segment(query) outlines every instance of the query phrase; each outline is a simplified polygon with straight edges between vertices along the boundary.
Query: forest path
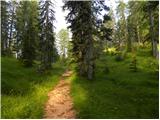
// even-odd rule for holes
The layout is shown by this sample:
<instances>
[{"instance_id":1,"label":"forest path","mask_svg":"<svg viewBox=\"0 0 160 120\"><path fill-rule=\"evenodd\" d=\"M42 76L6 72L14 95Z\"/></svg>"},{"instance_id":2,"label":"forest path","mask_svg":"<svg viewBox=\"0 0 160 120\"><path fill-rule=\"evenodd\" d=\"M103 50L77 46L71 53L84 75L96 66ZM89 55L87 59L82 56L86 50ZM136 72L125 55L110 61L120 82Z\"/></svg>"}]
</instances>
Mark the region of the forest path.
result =
<instances>
[{"instance_id":1,"label":"forest path","mask_svg":"<svg viewBox=\"0 0 160 120\"><path fill-rule=\"evenodd\" d=\"M53 90L51 90L48 94L48 100L46 104L45 105L44 114L44 118L49 119L58 119L56 118L72 119L76 118L76 113L74 109L73 108L73 104L72 100L70 96L70 81L68 80L64 80L67 78L71 76L72 72L73 71L70 71L66 70L66 71L61 77L59 83L55 86Z\"/></svg>"}]
</instances>

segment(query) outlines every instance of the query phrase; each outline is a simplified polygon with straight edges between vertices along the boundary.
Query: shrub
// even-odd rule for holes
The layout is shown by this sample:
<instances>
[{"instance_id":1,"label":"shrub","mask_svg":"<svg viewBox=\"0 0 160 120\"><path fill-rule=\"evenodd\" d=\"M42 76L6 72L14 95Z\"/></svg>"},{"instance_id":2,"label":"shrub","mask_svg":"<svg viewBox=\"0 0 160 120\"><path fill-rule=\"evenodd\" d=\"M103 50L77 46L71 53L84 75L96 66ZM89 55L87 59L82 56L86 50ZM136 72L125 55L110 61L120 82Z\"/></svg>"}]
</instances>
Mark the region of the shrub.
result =
<instances>
[{"instance_id":1,"label":"shrub","mask_svg":"<svg viewBox=\"0 0 160 120\"><path fill-rule=\"evenodd\" d=\"M123 57L120 55L116 55L115 60L116 61L123 61Z\"/></svg>"},{"instance_id":2,"label":"shrub","mask_svg":"<svg viewBox=\"0 0 160 120\"><path fill-rule=\"evenodd\" d=\"M117 53L116 48L112 47L110 48L108 48L107 51L110 55L115 55Z\"/></svg>"},{"instance_id":3,"label":"shrub","mask_svg":"<svg viewBox=\"0 0 160 120\"><path fill-rule=\"evenodd\" d=\"M126 55L127 51L125 50L121 52L119 52L121 51L117 52L115 59L117 61L121 61L125 59L127 54Z\"/></svg>"}]
</instances>

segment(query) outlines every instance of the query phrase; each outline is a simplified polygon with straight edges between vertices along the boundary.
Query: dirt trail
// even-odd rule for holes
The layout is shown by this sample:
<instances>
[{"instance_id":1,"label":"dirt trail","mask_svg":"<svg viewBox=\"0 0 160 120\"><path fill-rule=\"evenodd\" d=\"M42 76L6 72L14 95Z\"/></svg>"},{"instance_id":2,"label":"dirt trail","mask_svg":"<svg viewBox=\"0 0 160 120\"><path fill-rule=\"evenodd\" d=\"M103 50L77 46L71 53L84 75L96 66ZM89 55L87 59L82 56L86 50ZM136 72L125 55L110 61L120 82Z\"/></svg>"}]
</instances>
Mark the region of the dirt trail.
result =
<instances>
[{"instance_id":1,"label":"dirt trail","mask_svg":"<svg viewBox=\"0 0 160 120\"><path fill-rule=\"evenodd\" d=\"M53 90L51 90L48 94L48 100L46 104L45 105L44 118L47 119L55 119L59 118L58 119L62 118L67 119L72 119L76 118L76 114L74 109L73 108L73 104L72 100L70 96L70 82L68 80L64 80L68 77L71 76L72 72L73 71L66 71L62 76L58 84L55 86Z\"/></svg>"}]
</instances>

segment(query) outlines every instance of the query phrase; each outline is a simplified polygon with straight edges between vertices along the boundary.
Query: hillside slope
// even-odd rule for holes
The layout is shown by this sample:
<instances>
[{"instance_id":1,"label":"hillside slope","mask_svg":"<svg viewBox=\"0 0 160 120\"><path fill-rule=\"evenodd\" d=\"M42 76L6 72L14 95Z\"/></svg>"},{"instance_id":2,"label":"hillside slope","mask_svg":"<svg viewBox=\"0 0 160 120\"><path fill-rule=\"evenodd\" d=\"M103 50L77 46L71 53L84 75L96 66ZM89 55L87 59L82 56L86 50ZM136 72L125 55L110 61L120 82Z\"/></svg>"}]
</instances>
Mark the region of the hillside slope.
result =
<instances>
[{"instance_id":1,"label":"hillside slope","mask_svg":"<svg viewBox=\"0 0 160 120\"><path fill-rule=\"evenodd\" d=\"M2 57L1 61L2 61L1 65L2 69L1 68L2 74L1 72L2 77L1 80L2 96L1 103L2 105L1 110L1 114L2 118L42 118L43 114L44 104L46 102L47 98L47 92L54 88L52 87L57 84L58 80L58 79L64 71L65 70L65 66L60 63L55 63L53 66L53 70L49 73L45 75L41 75L37 74L36 69L36 65L32 68L25 68L21 65L19 61L18 61L14 58Z\"/></svg>"},{"instance_id":2,"label":"hillside slope","mask_svg":"<svg viewBox=\"0 0 160 120\"><path fill-rule=\"evenodd\" d=\"M159 116L159 84L157 66L158 68L158 60L157 60L150 56L150 52L146 49L137 51L137 72L132 72L129 68L130 64L132 60L132 54L127 54L124 60L118 61L115 60L116 56L108 54L103 54L100 59L96 61L97 67L96 65L95 79L91 81L85 79L77 76L76 75L72 76L72 96L74 100L74 105L77 112L78 118L94 118L99 119L126 118L158 118Z\"/></svg>"}]
</instances>

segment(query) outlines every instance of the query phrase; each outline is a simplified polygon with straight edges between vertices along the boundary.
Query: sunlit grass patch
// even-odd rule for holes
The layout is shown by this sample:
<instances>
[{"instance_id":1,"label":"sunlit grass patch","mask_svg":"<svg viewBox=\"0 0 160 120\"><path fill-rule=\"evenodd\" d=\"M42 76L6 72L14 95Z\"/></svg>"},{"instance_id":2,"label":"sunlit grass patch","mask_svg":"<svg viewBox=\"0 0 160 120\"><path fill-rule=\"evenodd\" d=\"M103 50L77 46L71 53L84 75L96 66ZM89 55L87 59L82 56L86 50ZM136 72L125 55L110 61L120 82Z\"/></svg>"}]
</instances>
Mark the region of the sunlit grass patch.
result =
<instances>
[{"instance_id":1,"label":"sunlit grass patch","mask_svg":"<svg viewBox=\"0 0 160 120\"><path fill-rule=\"evenodd\" d=\"M42 75L38 74L36 71L36 66L32 68L24 68L17 60L13 58L9 58L5 57L6 58L2 58L2 97L1 106L2 104L1 111L1 117L4 118L41 118L43 117L44 105L47 99L47 94L49 90L53 89L54 85L56 85L59 79L59 78L64 71L65 69L65 65L61 66L61 62L58 62L53 65L53 69L50 74Z\"/></svg>"}]
</instances>

